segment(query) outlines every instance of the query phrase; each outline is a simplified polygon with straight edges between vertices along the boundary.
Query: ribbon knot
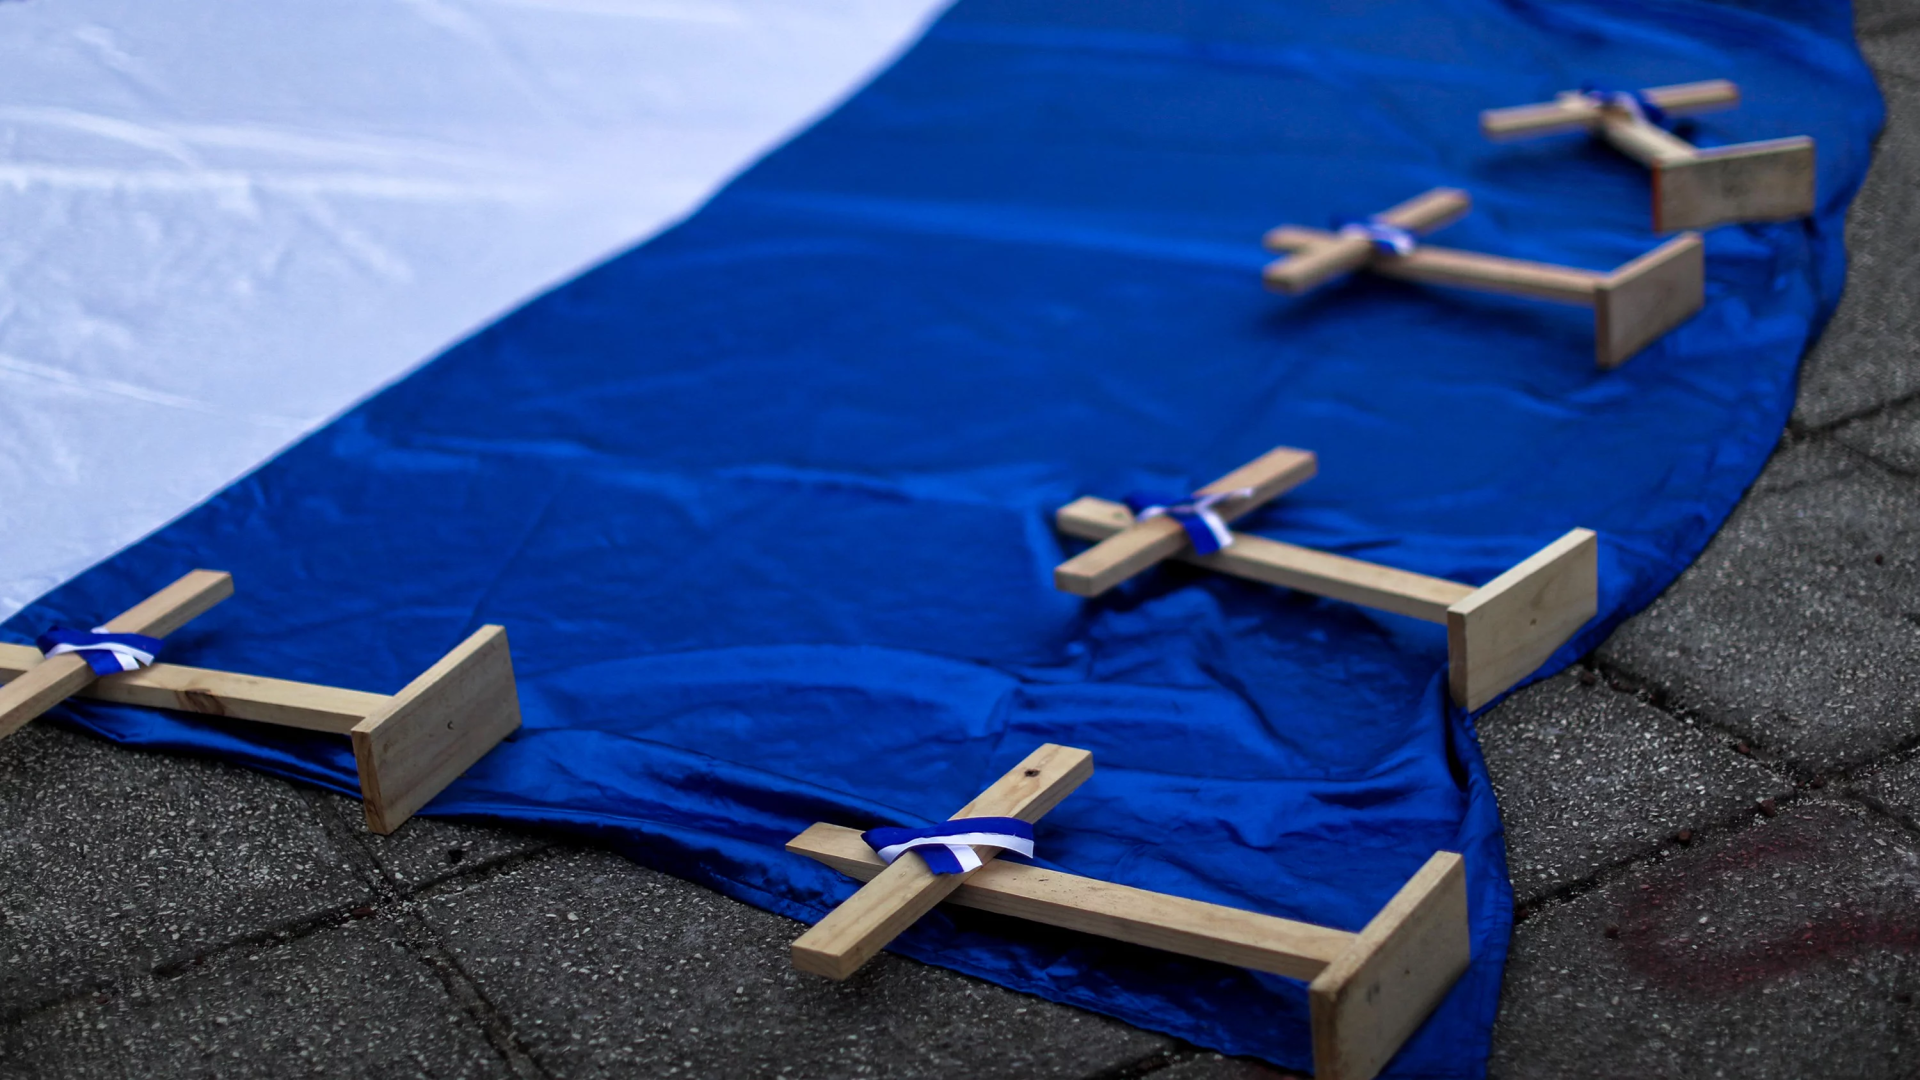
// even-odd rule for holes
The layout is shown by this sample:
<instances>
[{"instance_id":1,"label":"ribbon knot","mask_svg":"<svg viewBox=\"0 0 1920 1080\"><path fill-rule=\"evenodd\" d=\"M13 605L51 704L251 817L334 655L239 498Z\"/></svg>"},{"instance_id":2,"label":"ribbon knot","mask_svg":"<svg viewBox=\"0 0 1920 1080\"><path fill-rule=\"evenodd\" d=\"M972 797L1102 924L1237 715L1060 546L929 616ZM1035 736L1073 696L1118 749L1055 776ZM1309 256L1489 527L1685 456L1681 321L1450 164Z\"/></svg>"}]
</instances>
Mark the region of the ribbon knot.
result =
<instances>
[{"instance_id":1,"label":"ribbon knot","mask_svg":"<svg viewBox=\"0 0 1920 1080\"><path fill-rule=\"evenodd\" d=\"M1144 493L1135 493L1126 497L1126 503L1140 521L1163 515L1171 517L1182 526L1197 553L1210 554L1230 546L1234 540L1226 523L1213 508L1219 503L1229 499L1250 497L1255 493L1253 488L1241 488L1224 492L1180 498Z\"/></svg>"},{"instance_id":2,"label":"ribbon knot","mask_svg":"<svg viewBox=\"0 0 1920 1080\"><path fill-rule=\"evenodd\" d=\"M1344 235L1364 236L1378 249L1385 253L1403 256L1411 254L1418 245L1417 237L1410 230L1371 218L1337 222L1339 232Z\"/></svg>"},{"instance_id":3,"label":"ribbon knot","mask_svg":"<svg viewBox=\"0 0 1920 1080\"><path fill-rule=\"evenodd\" d=\"M1664 110L1639 90L1615 90L1590 82L1582 84L1580 96L1599 107L1619 110L1638 120L1657 126L1665 127L1668 117Z\"/></svg>"},{"instance_id":4,"label":"ribbon knot","mask_svg":"<svg viewBox=\"0 0 1920 1080\"><path fill-rule=\"evenodd\" d=\"M907 851L918 850L929 869L936 874L953 874L969 872L983 865L973 845L991 846L1028 857L1033 855L1033 826L1024 820L1007 817L975 817L955 819L925 828L881 827L863 832L863 840L889 865Z\"/></svg>"},{"instance_id":5,"label":"ribbon knot","mask_svg":"<svg viewBox=\"0 0 1920 1080\"><path fill-rule=\"evenodd\" d=\"M36 639L36 645L47 658L69 653L79 654L98 676L135 670L152 664L162 645L161 640L147 635L109 632L99 627L86 632L55 626Z\"/></svg>"}]
</instances>

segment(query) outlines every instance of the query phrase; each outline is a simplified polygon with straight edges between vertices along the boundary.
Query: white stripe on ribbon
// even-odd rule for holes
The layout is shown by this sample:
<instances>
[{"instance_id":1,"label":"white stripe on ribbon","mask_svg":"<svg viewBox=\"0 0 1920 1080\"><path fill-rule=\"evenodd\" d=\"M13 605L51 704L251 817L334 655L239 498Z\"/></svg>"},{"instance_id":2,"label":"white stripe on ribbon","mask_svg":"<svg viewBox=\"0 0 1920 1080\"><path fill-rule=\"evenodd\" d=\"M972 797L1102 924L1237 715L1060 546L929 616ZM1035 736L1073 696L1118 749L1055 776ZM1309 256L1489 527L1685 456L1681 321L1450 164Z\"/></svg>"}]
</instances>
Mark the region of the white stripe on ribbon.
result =
<instances>
[{"instance_id":1,"label":"white stripe on ribbon","mask_svg":"<svg viewBox=\"0 0 1920 1080\"><path fill-rule=\"evenodd\" d=\"M973 849L973 845L989 846L1011 851L1028 858L1033 857L1034 845L1032 840L1004 833L977 832L918 838L878 849L876 853L882 861L890 864L907 851L920 847L944 847L956 858L964 873L977 869L984 863Z\"/></svg>"}]
</instances>

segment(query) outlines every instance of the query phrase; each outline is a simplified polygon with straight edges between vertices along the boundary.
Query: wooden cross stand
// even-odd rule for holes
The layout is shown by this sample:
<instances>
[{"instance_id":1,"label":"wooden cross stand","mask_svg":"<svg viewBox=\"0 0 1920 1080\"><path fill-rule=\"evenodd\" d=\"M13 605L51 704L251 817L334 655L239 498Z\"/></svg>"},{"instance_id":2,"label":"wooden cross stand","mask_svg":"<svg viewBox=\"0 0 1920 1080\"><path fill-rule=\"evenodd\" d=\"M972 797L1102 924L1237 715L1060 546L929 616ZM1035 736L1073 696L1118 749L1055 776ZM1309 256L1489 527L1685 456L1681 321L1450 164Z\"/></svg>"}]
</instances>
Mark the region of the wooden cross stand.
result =
<instances>
[{"instance_id":1,"label":"wooden cross stand","mask_svg":"<svg viewBox=\"0 0 1920 1080\"><path fill-rule=\"evenodd\" d=\"M1206 556L1196 553L1179 523L1164 515L1137 522L1126 505L1089 496L1078 499L1056 511L1056 525L1063 533L1098 543L1055 568L1055 585L1064 591L1092 598L1169 557L1212 570L1445 625L1448 630L1449 686L1452 699L1466 709L1477 709L1535 670L1597 612L1597 538L1589 529L1572 530L1485 585L1477 587L1237 532L1231 545ZM1253 488L1252 496L1223 501L1213 508L1226 522L1243 515L1312 477L1318 465L1312 452L1280 447L1199 490L1203 494Z\"/></svg>"},{"instance_id":2,"label":"wooden cross stand","mask_svg":"<svg viewBox=\"0 0 1920 1080\"><path fill-rule=\"evenodd\" d=\"M935 875L911 853L885 865L862 840L860 831L819 822L788 843L787 848L865 881L865 885L794 942L793 962L801 970L843 980L941 900L1109 938L1308 981L1315 1073L1322 1080L1368 1080L1378 1073L1439 1003L1470 962L1464 863L1458 853L1437 852L1358 934L995 859L998 848L975 848L984 865L968 874ZM1036 821L1093 773L1092 755L1087 750L1044 744L954 816L994 816Z\"/></svg>"},{"instance_id":3,"label":"wooden cross stand","mask_svg":"<svg viewBox=\"0 0 1920 1080\"><path fill-rule=\"evenodd\" d=\"M1337 276L1362 268L1400 279L1577 304L1595 309L1595 361L1603 370L1616 367L1700 309L1704 302L1704 249L1698 234L1687 233L1607 273L1422 245L1405 255L1384 252L1368 237L1355 232L1336 232L1288 225L1269 230L1263 241L1268 250L1291 253L1267 266L1262 277L1269 288L1291 294L1302 294ZM1469 196L1457 189L1437 188L1375 216L1376 221L1422 235L1453 222L1470 208Z\"/></svg>"},{"instance_id":4,"label":"wooden cross stand","mask_svg":"<svg viewBox=\"0 0 1920 1080\"><path fill-rule=\"evenodd\" d=\"M394 696L161 663L97 678L84 659L71 653L46 658L34 647L0 643L0 739L70 696L192 712L347 735L352 741L369 829L389 834L520 725L519 707L505 629L490 624L482 627ZM234 593L230 574L196 569L104 625L104 631L164 637Z\"/></svg>"},{"instance_id":5,"label":"wooden cross stand","mask_svg":"<svg viewBox=\"0 0 1920 1080\"><path fill-rule=\"evenodd\" d=\"M1810 215L1815 205L1815 140L1800 136L1701 149L1623 108L1603 105L1577 91L1566 91L1551 102L1490 110L1481 113L1481 132L1492 140L1505 141L1576 130L1600 133L1611 145L1651 169L1653 227L1656 232L1704 228L1727 222L1788 220ZM1740 102L1738 86L1723 79L1643 89L1643 96L1668 114L1681 116L1734 107Z\"/></svg>"}]
</instances>

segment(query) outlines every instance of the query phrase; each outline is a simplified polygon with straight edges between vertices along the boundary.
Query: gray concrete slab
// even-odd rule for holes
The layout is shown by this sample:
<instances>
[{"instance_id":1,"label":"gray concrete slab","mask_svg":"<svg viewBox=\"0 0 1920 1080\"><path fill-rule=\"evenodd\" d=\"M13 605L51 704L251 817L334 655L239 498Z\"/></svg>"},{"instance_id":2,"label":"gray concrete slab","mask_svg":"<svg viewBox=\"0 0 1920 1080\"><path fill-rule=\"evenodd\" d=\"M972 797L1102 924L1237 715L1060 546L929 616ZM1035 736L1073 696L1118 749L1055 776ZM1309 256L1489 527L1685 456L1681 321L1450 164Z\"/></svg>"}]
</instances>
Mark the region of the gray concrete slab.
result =
<instances>
[{"instance_id":1,"label":"gray concrete slab","mask_svg":"<svg viewBox=\"0 0 1920 1080\"><path fill-rule=\"evenodd\" d=\"M1850 789L1920 831L1920 753L1867 771L1854 779Z\"/></svg>"},{"instance_id":2,"label":"gray concrete slab","mask_svg":"<svg viewBox=\"0 0 1920 1080\"><path fill-rule=\"evenodd\" d=\"M1628 621L1598 652L1604 666L1623 670L1659 689L1665 700L1785 758L1805 774L1822 774L1873 760L1920 737L1920 483L1895 475L1827 440L1793 446L1779 454L1766 472L1792 474L1796 482L1764 484L1744 501L1698 562L1646 611Z\"/></svg>"},{"instance_id":3,"label":"gray concrete slab","mask_svg":"<svg viewBox=\"0 0 1920 1080\"><path fill-rule=\"evenodd\" d=\"M146 981L120 993L84 997L0 1029L0 1077L46 1080L127 1080L222 1077L355 1077L504 1078L512 1074L479 1027L453 1000L432 970L408 949L400 924L376 917L330 928L284 945L235 949L209 959L176 978Z\"/></svg>"},{"instance_id":4,"label":"gray concrete slab","mask_svg":"<svg viewBox=\"0 0 1920 1080\"><path fill-rule=\"evenodd\" d=\"M1499 1080L1582 1077L1739 1078L1746 1080L1801 1080L1813 1076L1871 1080L1911 1080L1920 1067L1920 845L1913 834L1857 805L1815 800L1782 808L1778 816L1639 865L1602 888L1534 916L1517 926L1489 1074Z\"/></svg>"},{"instance_id":5,"label":"gray concrete slab","mask_svg":"<svg viewBox=\"0 0 1920 1080\"><path fill-rule=\"evenodd\" d=\"M1479 734L1506 827L1509 868L1517 903L1525 905L1632 858L1656 851L1682 830L1698 832L1752 815L1762 801L1790 795L1793 783L1730 748L1729 739L1645 704L1636 695L1614 691L1590 672L1563 674L1522 691L1479 719Z\"/></svg>"},{"instance_id":6,"label":"gray concrete slab","mask_svg":"<svg viewBox=\"0 0 1920 1080\"><path fill-rule=\"evenodd\" d=\"M1920 477L1920 400L1899 405L1843 425L1833 432L1837 441L1894 471L1910 476Z\"/></svg>"},{"instance_id":7,"label":"gray concrete slab","mask_svg":"<svg viewBox=\"0 0 1920 1080\"><path fill-rule=\"evenodd\" d=\"M1217 1054L1198 1054L1183 1059L1148 1074L1154 1080L1305 1080L1304 1075L1279 1069L1260 1061L1250 1059L1225 1057Z\"/></svg>"},{"instance_id":8,"label":"gray concrete slab","mask_svg":"<svg viewBox=\"0 0 1920 1080\"><path fill-rule=\"evenodd\" d=\"M1086 1077L1164 1054L1172 1041L1110 1020L884 953L845 984L799 974L790 967L790 944L804 927L609 854L565 849L494 874L457 880L429 893L420 911L479 990L508 1016L519 1043L545 1071L570 1078L649 1076L780 1077Z\"/></svg>"},{"instance_id":9,"label":"gray concrete slab","mask_svg":"<svg viewBox=\"0 0 1920 1080\"><path fill-rule=\"evenodd\" d=\"M396 892L405 895L450 878L544 850L554 842L549 837L534 832L453 822L418 816L410 819L392 834L382 836L368 831L360 801L328 793L321 797L338 818L345 833L364 850Z\"/></svg>"},{"instance_id":10,"label":"gray concrete slab","mask_svg":"<svg viewBox=\"0 0 1920 1080\"><path fill-rule=\"evenodd\" d=\"M235 767L124 748L37 722L0 742L0 1017L19 1015L75 993L164 967L228 942L293 926L366 902L373 896L371 882L329 836L310 800L287 784Z\"/></svg>"},{"instance_id":11,"label":"gray concrete slab","mask_svg":"<svg viewBox=\"0 0 1920 1080\"><path fill-rule=\"evenodd\" d=\"M1888 120L1863 189L1850 209L1846 235L1850 250L1848 286L1831 324L1804 361L1794 420L1799 427L1823 428L1920 393L1920 306L1913 301L1920 293L1920 209L1920 80L1920 64L1911 75L1880 67L1877 72L1888 107ZM1916 52L1907 35L1863 42L1869 56L1909 63Z\"/></svg>"}]
</instances>

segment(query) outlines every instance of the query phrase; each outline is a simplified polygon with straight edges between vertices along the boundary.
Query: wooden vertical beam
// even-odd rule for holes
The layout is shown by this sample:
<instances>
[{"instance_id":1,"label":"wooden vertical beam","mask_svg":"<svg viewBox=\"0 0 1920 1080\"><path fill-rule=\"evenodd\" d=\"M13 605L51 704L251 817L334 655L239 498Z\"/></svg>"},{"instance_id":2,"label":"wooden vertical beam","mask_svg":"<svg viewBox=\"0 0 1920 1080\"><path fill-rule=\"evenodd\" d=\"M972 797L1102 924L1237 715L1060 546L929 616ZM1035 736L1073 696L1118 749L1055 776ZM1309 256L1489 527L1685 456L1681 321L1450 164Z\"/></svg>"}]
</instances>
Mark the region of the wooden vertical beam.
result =
<instances>
[{"instance_id":1,"label":"wooden vertical beam","mask_svg":"<svg viewBox=\"0 0 1920 1080\"><path fill-rule=\"evenodd\" d=\"M1699 149L1687 158L1659 163L1653 173L1654 228L1656 232L1706 228L1729 222L1792 220L1810 215L1816 207L1816 155L1814 139L1802 136Z\"/></svg>"},{"instance_id":2,"label":"wooden vertical beam","mask_svg":"<svg viewBox=\"0 0 1920 1080\"><path fill-rule=\"evenodd\" d=\"M164 637L234 593L230 574L195 569L102 626L108 632ZM47 658L0 689L0 739L92 683L97 678L84 658L71 653Z\"/></svg>"},{"instance_id":3,"label":"wooden vertical beam","mask_svg":"<svg viewBox=\"0 0 1920 1080\"><path fill-rule=\"evenodd\" d=\"M1357 936L1351 947L1311 981L1309 991L1316 1080L1372 1080L1437 1006L1470 963L1471 953L1464 861L1458 853L1437 852Z\"/></svg>"},{"instance_id":4,"label":"wooden vertical beam","mask_svg":"<svg viewBox=\"0 0 1920 1080\"><path fill-rule=\"evenodd\" d=\"M1448 608L1449 684L1452 700L1470 711L1481 707L1539 667L1597 613L1597 535L1589 529L1575 529Z\"/></svg>"},{"instance_id":5,"label":"wooden vertical beam","mask_svg":"<svg viewBox=\"0 0 1920 1080\"><path fill-rule=\"evenodd\" d=\"M1602 369L1614 369L1699 311L1704 305L1704 242L1698 233L1684 233L1601 278L1595 296L1595 363Z\"/></svg>"},{"instance_id":6,"label":"wooden vertical beam","mask_svg":"<svg viewBox=\"0 0 1920 1080\"><path fill-rule=\"evenodd\" d=\"M478 630L389 701L350 730L368 827L377 834L391 833L521 724L516 687L505 628L489 625Z\"/></svg>"},{"instance_id":7,"label":"wooden vertical beam","mask_svg":"<svg viewBox=\"0 0 1920 1080\"><path fill-rule=\"evenodd\" d=\"M970 873L935 875L918 856L903 856L888 866L794 942L792 953L795 968L837 980L845 979L914 922L970 878ZM1093 773L1092 754L1085 750L1046 743L952 817L1016 817L1034 823ZM983 863L995 858L998 848L975 848Z\"/></svg>"}]
</instances>

